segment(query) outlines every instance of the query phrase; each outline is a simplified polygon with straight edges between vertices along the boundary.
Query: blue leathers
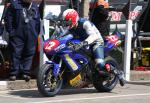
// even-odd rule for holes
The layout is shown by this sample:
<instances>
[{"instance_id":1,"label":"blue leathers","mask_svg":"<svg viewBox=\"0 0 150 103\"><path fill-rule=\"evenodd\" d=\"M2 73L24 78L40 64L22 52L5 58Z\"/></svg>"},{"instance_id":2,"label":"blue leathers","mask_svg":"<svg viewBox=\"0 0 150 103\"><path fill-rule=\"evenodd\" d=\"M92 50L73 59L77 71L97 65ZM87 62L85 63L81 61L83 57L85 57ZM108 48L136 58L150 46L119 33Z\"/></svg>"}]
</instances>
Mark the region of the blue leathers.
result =
<instances>
[{"instance_id":1,"label":"blue leathers","mask_svg":"<svg viewBox=\"0 0 150 103\"><path fill-rule=\"evenodd\" d=\"M80 18L78 21L77 26L71 29L70 30L71 33L76 37L82 41L92 45L91 47L93 52L94 58L95 56L95 61L97 65L97 67L101 69L102 68L103 68L105 64L104 61L104 42L102 37L98 30L91 22L86 19Z\"/></svg>"},{"instance_id":2,"label":"blue leathers","mask_svg":"<svg viewBox=\"0 0 150 103\"><path fill-rule=\"evenodd\" d=\"M30 69L32 62L33 55L34 55L37 42L37 38L40 31L40 19L39 10L36 4L33 3L29 4L22 2L22 0L10 0L11 5L9 6L5 16L6 28L7 31L10 35L9 44L10 44L11 62L11 70L10 75L17 75L20 69L22 69L22 71L24 74L28 74L30 73Z\"/></svg>"}]
</instances>

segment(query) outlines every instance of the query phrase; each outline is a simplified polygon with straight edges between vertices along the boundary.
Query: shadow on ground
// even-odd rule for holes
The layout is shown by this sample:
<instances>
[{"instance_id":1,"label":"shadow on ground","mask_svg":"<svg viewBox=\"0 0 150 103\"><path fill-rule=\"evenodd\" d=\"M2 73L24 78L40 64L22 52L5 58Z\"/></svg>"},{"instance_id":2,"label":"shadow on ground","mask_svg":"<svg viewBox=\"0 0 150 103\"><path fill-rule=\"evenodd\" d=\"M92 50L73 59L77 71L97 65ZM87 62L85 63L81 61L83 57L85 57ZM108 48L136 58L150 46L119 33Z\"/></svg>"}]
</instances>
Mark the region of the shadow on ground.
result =
<instances>
[{"instance_id":1,"label":"shadow on ground","mask_svg":"<svg viewBox=\"0 0 150 103\"><path fill-rule=\"evenodd\" d=\"M43 96L37 91L39 90L22 90L18 91L11 91L7 94L12 95L14 95L26 98L43 98ZM55 96L66 95L81 94L85 94L98 93L94 88L90 88L86 89L63 89Z\"/></svg>"}]
</instances>

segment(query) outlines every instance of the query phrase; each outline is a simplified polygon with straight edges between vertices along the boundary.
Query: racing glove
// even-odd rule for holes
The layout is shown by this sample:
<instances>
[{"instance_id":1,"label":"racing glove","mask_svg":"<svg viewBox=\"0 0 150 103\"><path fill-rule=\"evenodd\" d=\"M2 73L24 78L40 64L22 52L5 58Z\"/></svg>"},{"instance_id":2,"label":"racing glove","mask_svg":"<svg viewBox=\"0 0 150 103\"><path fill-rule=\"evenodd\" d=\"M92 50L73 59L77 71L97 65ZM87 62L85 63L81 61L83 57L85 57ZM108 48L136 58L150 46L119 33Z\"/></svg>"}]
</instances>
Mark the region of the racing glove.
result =
<instances>
[{"instance_id":1,"label":"racing glove","mask_svg":"<svg viewBox=\"0 0 150 103\"><path fill-rule=\"evenodd\" d=\"M76 51L80 49L84 46L87 46L88 44L88 42L87 41L83 41L83 42L73 45L73 49Z\"/></svg>"}]
</instances>

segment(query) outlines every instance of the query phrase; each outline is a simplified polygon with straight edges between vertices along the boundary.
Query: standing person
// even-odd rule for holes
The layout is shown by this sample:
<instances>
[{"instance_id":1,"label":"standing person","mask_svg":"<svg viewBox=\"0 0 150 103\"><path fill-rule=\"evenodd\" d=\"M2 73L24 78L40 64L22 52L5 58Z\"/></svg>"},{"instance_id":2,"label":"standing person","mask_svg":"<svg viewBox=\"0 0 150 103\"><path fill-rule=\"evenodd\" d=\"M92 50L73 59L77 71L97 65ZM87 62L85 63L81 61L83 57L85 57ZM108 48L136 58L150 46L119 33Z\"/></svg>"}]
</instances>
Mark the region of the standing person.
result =
<instances>
[{"instance_id":1,"label":"standing person","mask_svg":"<svg viewBox=\"0 0 150 103\"><path fill-rule=\"evenodd\" d=\"M96 64L96 66L100 69L98 70L103 71L103 69L105 69L104 52L104 41L101 34L95 26L95 25L88 20L84 18L79 18L78 12L73 9L68 9L63 12L63 20L65 20L65 21L70 23L69 28L70 26L69 33L73 34L74 37L76 38L76 36L79 40L83 41L79 44L77 44L73 46L74 51L75 50L78 50L84 46L88 45L92 45L89 47L92 49L92 53L93 53ZM115 74L120 76L117 77L119 77L120 83L124 85L124 80L122 74L117 74L119 73Z\"/></svg>"},{"instance_id":2,"label":"standing person","mask_svg":"<svg viewBox=\"0 0 150 103\"><path fill-rule=\"evenodd\" d=\"M104 0L95 0L95 1L94 5L91 5L90 8L90 15L91 13L90 17L92 18L90 18L92 22L93 22L100 32L101 32L102 36L106 36L109 35L110 24L109 15L109 11L108 10L109 6L108 2L107 2Z\"/></svg>"},{"instance_id":3,"label":"standing person","mask_svg":"<svg viewBox=\"0 0 150 103\"><path fill-rule=\"evenodd\" d=\"M30 79L30 70L32 62L33 55L34 55L37 42L38 35L40 31L40 19L39 10L36 4L30 0L10 0L10 4L11 3L7 10L5 18L6 25L6 29L9 34L9 44L11 56L11 62L10 77L9 79L14 81L20 72L23 74L22 76L25 81L29 81Z\"/></svg>"},{"instance_id":4,"label":"standing person","mask_svg":"<svg viewBox=\"0 0 150 103\"><path fill-rule=\"evenodd\" d=\"M80 9L80 4L81 0L70 0L69 7L69 8L74 9L79 13Z\"/></svg>"}]
</instances>

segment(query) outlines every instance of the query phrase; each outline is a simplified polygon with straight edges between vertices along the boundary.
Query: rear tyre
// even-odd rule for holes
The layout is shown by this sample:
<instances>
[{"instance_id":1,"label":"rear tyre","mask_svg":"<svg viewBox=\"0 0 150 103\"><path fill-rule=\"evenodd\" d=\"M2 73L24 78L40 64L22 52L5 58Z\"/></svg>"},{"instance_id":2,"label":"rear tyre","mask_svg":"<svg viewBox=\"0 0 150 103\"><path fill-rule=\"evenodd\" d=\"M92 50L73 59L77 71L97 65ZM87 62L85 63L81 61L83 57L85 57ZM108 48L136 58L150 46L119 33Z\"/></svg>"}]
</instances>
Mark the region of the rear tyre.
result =
<instances>
[{"instance_id":1,"label":"rear tyre","mask_svg":"<svg viewBox=\"0 0 150 103\"><path fill-rule=\"evenodd\" d=\"M39 91L43 96L50 97L55 96L60 90L62 86L63 82L63 80L59 78L56 79L54 76L52 70L53 72L53 69L50 64L43 64L45 65L41 65L43 66L39 69L37 79L37 86Z\"/></svg>"},{"instance_id":2,"label":"rear tyre","mask_svg":"<svg viewBox=\"0 0 150 103\"><path fill-rule=\"evenodd\" d=\"M101 76L98 71L96 72L94 72L93 75L93 84L97 91L102 92L108 92L112 91L113 88L117 85L118 81L119 80L117 75L112 71L110 71L108 76ZM118 63L111 57L106 57L105 60L106 63L108 63L116 69L119 69Z\"/></svg>"}]
</instances>

